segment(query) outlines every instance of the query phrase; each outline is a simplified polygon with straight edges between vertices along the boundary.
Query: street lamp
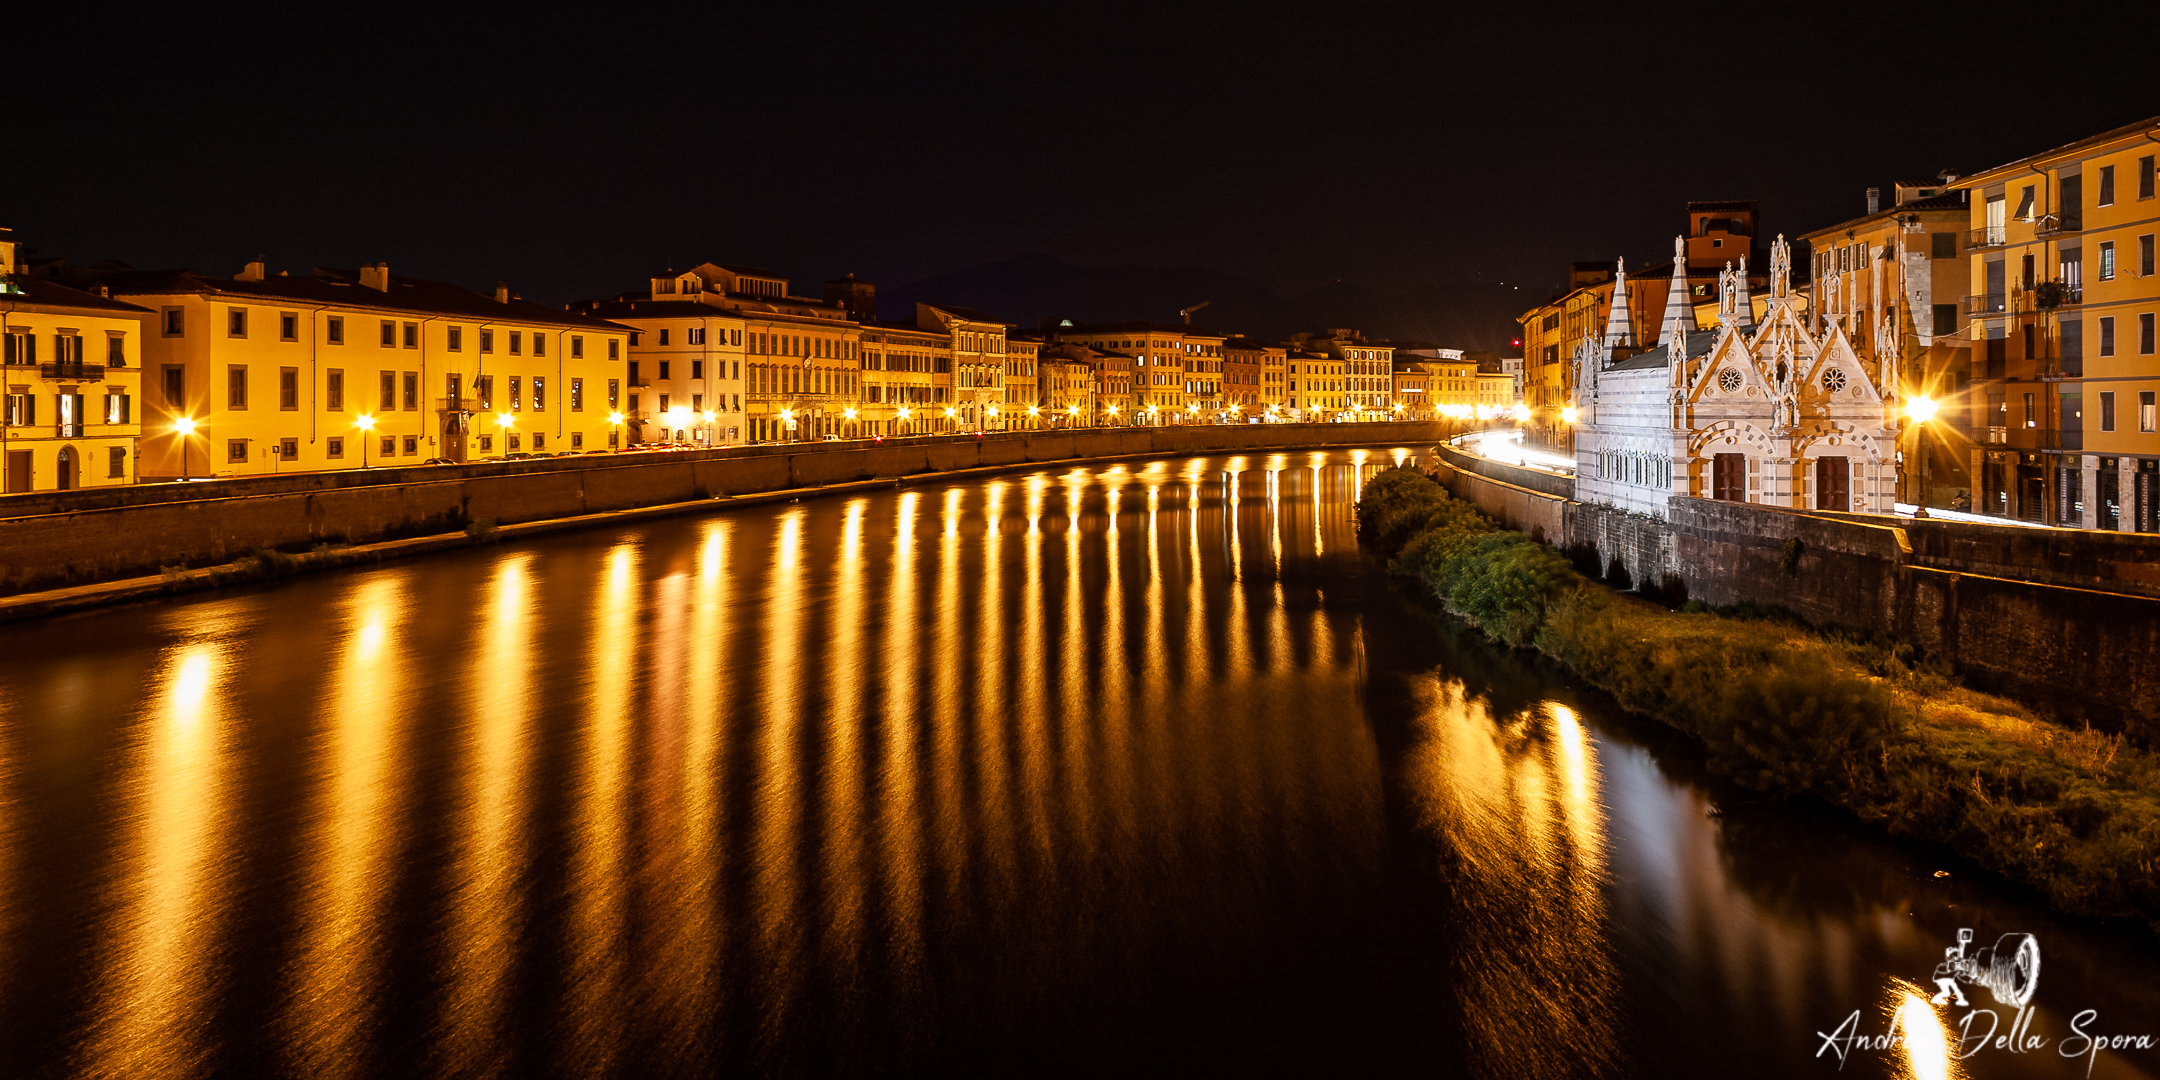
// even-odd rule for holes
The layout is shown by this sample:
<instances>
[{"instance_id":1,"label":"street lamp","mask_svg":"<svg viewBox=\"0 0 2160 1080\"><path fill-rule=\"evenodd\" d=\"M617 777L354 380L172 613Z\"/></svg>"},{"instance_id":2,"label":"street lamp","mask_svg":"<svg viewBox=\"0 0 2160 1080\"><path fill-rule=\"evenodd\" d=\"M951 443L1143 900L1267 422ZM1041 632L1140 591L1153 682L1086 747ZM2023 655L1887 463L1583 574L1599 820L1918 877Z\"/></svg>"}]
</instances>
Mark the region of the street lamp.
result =
<instances>
[{"instance_id":1,"label":"street lamp","mask_svg":"<svg viewBox=\"0 0 2160 1080\"><path fill-rule=\"evenodd\" d=\"M361 433L363 456L363 469L368 468L367 455L376 419L370 414L360 414L355 418L354 425Z\"/></svg>"},{"instance_id":2,"label":"street lamp","mask_svg":"<svg viewBox=\"0 0 2160 1080\"><path fill-rule=\"evenodd\" d=\"M191 418L183 416L174 422L173 428L180 438L183 458L183 481L188 481L188 449L192 434L196 427L195 422Z\"/></svg>"},{"instance_id":3,"label":"street lamp","mask_svg":"<svg viewBox=\"0 0 2160 1080\"><path fill-rule=\"evenodd\" d=\"M1933 399L1923 396L1909 399L1905 411L1907 415L1916 425L1916 449L1919 459L1919 484L1914 501L1916 505L1915 518L1928 518L1927 435L1930 423L1937 413L1939 406Z\"/></svg>"}]
</instances>

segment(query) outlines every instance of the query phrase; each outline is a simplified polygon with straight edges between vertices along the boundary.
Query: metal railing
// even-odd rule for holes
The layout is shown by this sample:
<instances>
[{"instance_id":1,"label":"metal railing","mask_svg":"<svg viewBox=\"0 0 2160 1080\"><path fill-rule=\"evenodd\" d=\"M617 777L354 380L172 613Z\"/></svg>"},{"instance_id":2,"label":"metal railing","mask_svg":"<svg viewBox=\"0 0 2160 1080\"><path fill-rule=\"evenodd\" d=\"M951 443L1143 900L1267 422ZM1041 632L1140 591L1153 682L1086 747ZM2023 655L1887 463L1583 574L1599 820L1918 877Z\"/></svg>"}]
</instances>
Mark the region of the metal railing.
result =
<instances>
[{"instance_id":1,"label":"metal railing","mask_svg":"<svg viewBox=\"0 0 2160 1080\"><path fill-rule=\"evenodd\" d=\"M1967 235L1967 248L1987 248L2005 246L2007 229L2005 225L1992 225L1983 228L1969 231Z\"/></svg>"},{"instance_id":2,"label":"metal railing","mask_svg":"<svg viewBox=\"0 0 2160 1080\"><path fill-rule=\"evenodd\" d=\"M40 378L50 380L93 381L103 381L107 370L107 365L77 361L55 361L40 364Z\"/></svg>"},{"instance_id":3,"label":"metal railing","mask_svg":"<svg viewBox=\"0 0 2160 1080\"><path fill-rule=\"evenodd\" d=\"M1980 316L2006 312L2006 294L2001 293L1970 294L1966 299L1965 315L1970 316Z\"/></svg>"},{"instance_id":4,"label":"metal railing","mask_svg":"<svg viewBox=\"0 0 2160 1080\"><path fill-rule=\"evenodd\" d=\"M2049 214L2041 216L2034 221L2034 233L2036 238L2052 236L2065 233L2082 231L2081 214Z\"/></svg>"}]
</instances>

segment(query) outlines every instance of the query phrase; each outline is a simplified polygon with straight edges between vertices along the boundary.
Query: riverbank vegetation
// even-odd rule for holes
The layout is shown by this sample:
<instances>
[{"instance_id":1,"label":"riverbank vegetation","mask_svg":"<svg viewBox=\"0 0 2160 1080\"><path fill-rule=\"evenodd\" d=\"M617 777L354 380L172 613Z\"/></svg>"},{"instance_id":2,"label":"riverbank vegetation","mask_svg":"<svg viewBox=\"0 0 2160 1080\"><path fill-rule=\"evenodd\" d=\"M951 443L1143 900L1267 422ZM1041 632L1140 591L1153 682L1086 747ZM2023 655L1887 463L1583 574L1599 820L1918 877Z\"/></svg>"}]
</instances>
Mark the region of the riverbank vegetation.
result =
<instances>
[{"instance_id":1,"label":"riverbank vegetation","mask_svg":"<svg viewBox=\"0 0 2160 1080\"><path fill-rule=\"evenodd\" d=\"M1431 598L1501 642L1550 654L1634 711L1656 718L1701 740L1712 768L1757 791L1819 797L1899 836L1942 842L1996 873L2037 888L2060 910L2092 916L2137 918L2160 930L2160 756L2107 733L2065 727L2016 703L1967 689L1902 646L1817 630L1771 615L1672 609L1607 589L1585 578L1557 551L1503 528L1414 468L1384 471L1366 484L1357 510L1361 540Z\"/></svg>"}]
</instances>

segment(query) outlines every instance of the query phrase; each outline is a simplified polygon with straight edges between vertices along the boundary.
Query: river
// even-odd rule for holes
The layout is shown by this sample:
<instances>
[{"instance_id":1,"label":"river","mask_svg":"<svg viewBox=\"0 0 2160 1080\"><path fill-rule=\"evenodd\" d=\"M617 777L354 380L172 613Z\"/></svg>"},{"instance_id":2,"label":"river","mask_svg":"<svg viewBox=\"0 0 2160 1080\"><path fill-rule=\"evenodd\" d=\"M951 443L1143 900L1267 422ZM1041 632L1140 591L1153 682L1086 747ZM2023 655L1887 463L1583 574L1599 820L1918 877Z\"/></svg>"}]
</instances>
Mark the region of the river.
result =
<instances>
[{"instance_id":1,"label":"river","mask_svg":"<svg viewBox=\"0 0 2160 1080\"><path fill-rule=\"evenodd\" d=\"M1358 552L1351 509L1362 480L1407 450L1095 463L744 507L360 568L0 630L0 1072L24 1076L597 1076L1205 1073L1824 1077L1945 1074L1928 1041L2014 1028L2045 1043L1985 1048L1959 1064L1974 1077L2160 1074L2160 1049L2084 1051L2072 1031L2160 1036L2160 955L2149 932L2061 918L1940 850L1892 841L1817 806L1758 799L1705 773L1698 751L1526 655L1497 651L1412 601ZM1959 932L2031 935L2044 961L2026 1020L1973 984L1970 1009L1906 1008L1906 1043L1877 1051L1905 983L1922 991Z\"/></svg>"}]
</instances>

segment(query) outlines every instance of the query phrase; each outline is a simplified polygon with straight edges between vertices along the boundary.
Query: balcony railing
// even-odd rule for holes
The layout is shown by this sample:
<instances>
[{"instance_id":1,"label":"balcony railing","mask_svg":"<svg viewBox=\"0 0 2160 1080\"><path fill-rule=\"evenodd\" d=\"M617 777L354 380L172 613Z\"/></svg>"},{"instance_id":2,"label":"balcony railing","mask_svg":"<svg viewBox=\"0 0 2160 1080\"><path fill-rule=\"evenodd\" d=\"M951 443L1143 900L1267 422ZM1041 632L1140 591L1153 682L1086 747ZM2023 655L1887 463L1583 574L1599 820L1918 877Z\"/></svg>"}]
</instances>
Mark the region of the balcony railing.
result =
<instances>
[{"instance_id":1,"label":"balcony railing","mask_svg":"<svg viewBox=\"0 0 2160 1080\"><path fill-rule=\"evenodd\" d=\"M2082 231L2081 214L2047 214L2034 220L2034 232L2036 238L2048 237L2064 233Z\"/></svg>"},{"instance_id":2,"label":"balcony railing","mask_svg":"<svg viewBox=\"0 0 2160 1080\"><path fill-rule=\"evenodd\" d=\"M43 362L40 366L40 378L51 380L84 381L103 381L107 370L106 365L74 361Z\"/></svg>"},{"instance_id":3,"label":"balcony railing","mask_svg":"<svg viewBox=\"0 0 2160 1080\"><path fill-rule=\"evenodd\" d=\"M1988 248L2004 246L2007 241L2007 228L2003 225L1994 225L1969 231L1967 235L1967 248Z\"/></svg>"},{"instance_id":4,"label":"balcony railing","mask_svg":"<svg viewBox=\"0 0 2160 1080\"><path fill-rule=\"evenodd\" d=\"M61 423L55 425L56 436L60 438L80 438L85 436L85 425L81 423Z\"/></svg>"},{"instance_id":5,"label":"balcony railing","mask_svg":"<svg viewBox=\"0 0 2160 1080\"><path fill-rule=\"evenodd\" d=\"M1969 317L2004 313L2006 309L2006 295L2002 293L1970 294L1966 299L1966 307L1965 314Z\"/></svg>"}]
</instances>

